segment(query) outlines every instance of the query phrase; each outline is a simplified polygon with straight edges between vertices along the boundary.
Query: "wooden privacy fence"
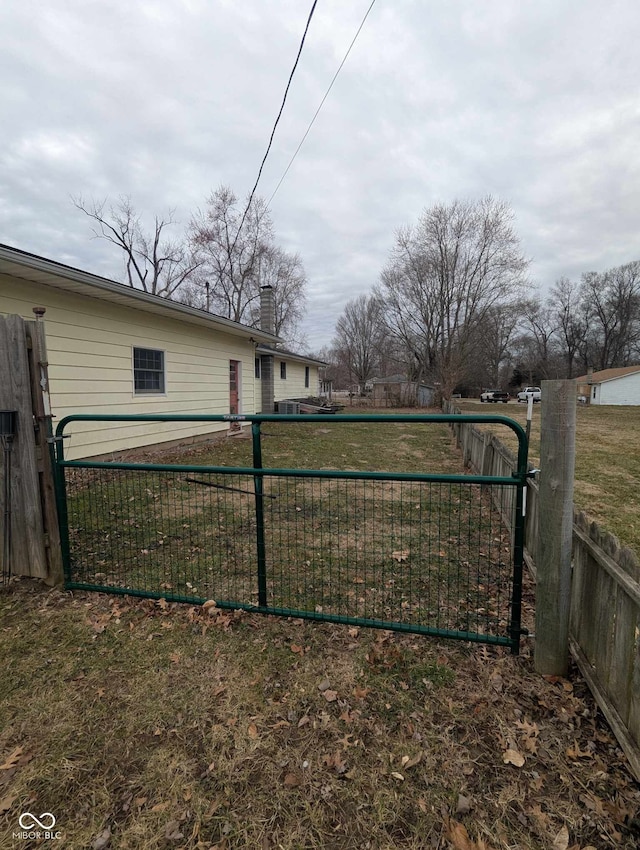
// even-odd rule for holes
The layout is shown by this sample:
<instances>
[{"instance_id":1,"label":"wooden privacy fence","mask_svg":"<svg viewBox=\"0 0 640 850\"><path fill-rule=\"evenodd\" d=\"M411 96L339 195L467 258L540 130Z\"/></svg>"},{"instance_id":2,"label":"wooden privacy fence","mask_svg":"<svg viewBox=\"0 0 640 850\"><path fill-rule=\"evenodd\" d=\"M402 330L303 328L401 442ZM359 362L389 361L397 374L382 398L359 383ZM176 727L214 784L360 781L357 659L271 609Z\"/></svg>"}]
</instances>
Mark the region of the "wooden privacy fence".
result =
<instances>
[{"instance_id":1,"label":"wooden privacy fence","mask_svg":"<svg viewBox=\"0 0 640 850\"><path fill-rule=\"evenodd\" d=\"M12 315L0 318L0 410L17 411L17 432L11 444L9 495L9 505L5 505L4 486L0 487L0 558L5 549L6 524L10 523L10 546L8 564L3 563L3 570L15 575L44 579L47 583L54 584L62 580L62 565L49 450L50 412L48 405L48 373L43 322L26 321L19 316ZM0 453L0 470L3 482L7 471Z\"/></svg>"},{"instance_id":2,"label":"wooden privacy fence","mask_svg":"<svg viewBox=\"0 0 640 850\"><path fill-rule=\"evenodd\" d=\"M628 758L635 777L640 781L640 562L633 551L621 545L615 537L574 510L573 537L573 562L569 642L571 653ZM473 470L488 475L509 475L516 467L516 458L495 436L469 423L454 423L451 427L466 464ZM545 531L539 527L539 485L531 478L527 483L524 560L534 579L539 558L541 536ZM447 413L462 413L455 405L445 401L442 410ZM504 522L509 526L511 514L506 509L503 513Z\"/></svg>"}]
</instances>

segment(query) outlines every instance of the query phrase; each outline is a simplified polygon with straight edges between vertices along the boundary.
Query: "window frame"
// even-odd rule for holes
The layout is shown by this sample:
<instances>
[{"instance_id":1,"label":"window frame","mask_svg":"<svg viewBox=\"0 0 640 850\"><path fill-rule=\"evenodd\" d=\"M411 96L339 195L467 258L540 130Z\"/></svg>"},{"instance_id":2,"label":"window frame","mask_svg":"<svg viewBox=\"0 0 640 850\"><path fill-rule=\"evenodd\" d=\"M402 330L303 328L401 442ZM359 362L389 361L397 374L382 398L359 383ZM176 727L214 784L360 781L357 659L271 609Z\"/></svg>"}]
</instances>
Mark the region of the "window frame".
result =
<instances>
[{"instance_id":1,"label":"window frame","mask_svg":"<svg viewBox=\"0 0 640 850\"><path fill-rule=\"evenodd\" d=\"M286 361L280 361L280 379L282 380L286 380L287 378L287 365Z\"/></svg>"},{"instance_id":2,"label":"window frame","mask_svg":"<svg viewBox=\"0 0 640 850\"><path fill-rule=\"evenodd\" d=\"M261 379L261 357L257 356L254 361L254 375L255 379Z\"/></svg>"},{"instance_id":3,"label":"window frame","mask_svg":"<svg viewBox=\"0 0 640 850\"><path fill-rule=\"evenodd\" d=\"M304 379L305 383L304 384L305 388L310 388L310 368L309 366L305 366L305 375Z\"/></svg>"},{"instance_id":4,"label":"window frame","mask_svg":"<svg viewBox=\"0 0 640 850\"><path fill-rule=\"evenodd\" d=\"M163 396L167 395L166 364L166 351L162 349L157 349L139 345L133 345L131 357L132 369L133 393L134 397ZM136 366L136 352L150 352L156 355L160 355L160 368L147 368L140 366ZM141 388L137 385L136 372L144 372L159 376L158 387L150 388Z\"/></svg>"}]
</instances>

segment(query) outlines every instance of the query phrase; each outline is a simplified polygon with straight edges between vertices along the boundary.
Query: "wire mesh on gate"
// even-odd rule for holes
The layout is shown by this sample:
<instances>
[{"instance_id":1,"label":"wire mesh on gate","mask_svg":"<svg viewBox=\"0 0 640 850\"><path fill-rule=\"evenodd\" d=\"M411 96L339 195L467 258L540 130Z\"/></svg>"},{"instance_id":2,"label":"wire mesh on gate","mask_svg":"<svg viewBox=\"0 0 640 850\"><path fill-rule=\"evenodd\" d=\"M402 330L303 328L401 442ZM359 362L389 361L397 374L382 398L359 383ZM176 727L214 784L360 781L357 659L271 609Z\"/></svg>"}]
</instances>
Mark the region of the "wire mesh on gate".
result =
<instances>
[{"instance_id":1,"label":"wire mesh on gate","mask_svg":"<svg viewBox=\"0 0 640 850\"><path fill-rule=\"evenodd\" d=\"M510 426L519 440L517 468L511 475L264 468L261 423L328 422L325 416L236 415L251 422L252 466L227 466L83 461L64 460L63 431L71 421L213 422L226 419L218 415L117 416L76 414L63 419L57 426L55 479L67 586L199 603L213 598L219 606L250 608L265 612L411 631L508 645L518 652L524 530L524 489L527 473L527 439L522 427L503 416L484 416L481 421ZM360 414L331 417L331 423L444 423L478 421L478 417L443 414Z\"/></svg>"},{"instance_id":2,"label":"wire mesh on gate","mask_svg":"<svg viewBox=\"0 0 640 850\"><path fill-rule=\"evenodd\" d=\"M474 632L480 634L506 634L509 626L512 583L511 538L490 495L501 506L505 488L495 488L491 495L478 487L462 484L425 482L274 478L265 487L275 498L265 505L270 606L373 621L421 626L443 631Z\"/></svg>"},{"instance_id":3,"label":"wire mesh on gate","mask_svg":"<svg viewBox=\"0 0 640 850\"><path fill-rule=\"evenodd\" d=\"M486 636L508 634L512 588L512 538L500 515L511 508L512 488L455 483L265 476L263 497L267 607L303 613L424 627L445 632L471 632ZM75 468L67 471L69 545L74 584L143 593L199 602L213 597L219 604L258 607L255 494L252 475L157 472L145 470Z\"/></svg>"},{"instance_id":4,"label":"wire mesh on gate","mask_svg":"<svg viewBox=\"0 0 640 850\"><path fill-rule=\"evenodd\" d=\"M111 589L117 588L170 598L200 600L213 598L255 604L255 524L252 477L236 475L217 476L204 473L189 476L172 473L114 469L76 469L67 472L67 505L72 582Z\"/></svg>"}]
</instances>

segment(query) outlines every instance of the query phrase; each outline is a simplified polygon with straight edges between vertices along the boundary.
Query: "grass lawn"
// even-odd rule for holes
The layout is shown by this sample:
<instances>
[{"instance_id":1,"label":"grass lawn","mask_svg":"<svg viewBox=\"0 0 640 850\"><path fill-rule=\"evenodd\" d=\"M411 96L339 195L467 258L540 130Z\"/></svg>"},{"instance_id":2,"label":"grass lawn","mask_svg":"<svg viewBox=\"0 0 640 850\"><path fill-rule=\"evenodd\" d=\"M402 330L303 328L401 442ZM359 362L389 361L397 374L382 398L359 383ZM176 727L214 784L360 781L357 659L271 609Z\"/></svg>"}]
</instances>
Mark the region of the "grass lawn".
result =
<instances>
[{"instance_id":1,"label":"grass lawn","mask_svg":"<svg viewBox=\"0 0 640 850\"><path fill-rule=\"evenodd\" d=\"M574 501L577 508L584 511L604 528L617 536L622 543L640 555L640 503L638 497L638 484L640 480L640 408L617 406L579 406L577 408L575 486ZM473 401L462 401L459 405L463 413L498 414L509 416L524 425L526 420L526 405L513 402L489 406ZM533 414L530 459L532 463L539 464L541 404L535 404ZM516 442L507 429L494 429L494 433L507 445L515 450Z\"/></svg>"},{"instance_id":2,"label":"grass lawn","mask_svg":"<svg viewBox=\"0 0 640 850\"><path fill-rule=\"evenodd\" d=\"M636 848L640 835L634 827L640 796L620 752L580 678L547 681L534 675L527 645L518 659L501 650L358 629L85 593L43 592L23 583L0 595L1 641L4 669L0 690L0 847L25 847L25 841L11 838L21 812L54 813L66 848L225 848L452 848L456 850L580 848Z\"/></svg>"},{"instance_id":3,"label":"grass lawn","mask_svg":"<svg viewBox=\"0 0 640 850\"><path fill-rule=\"evenodd\" d=\"M511 582L510 539L487 489L461 482L376 481L275 476L264 479L264 534L266 561L263 598L259 595L254 484L251 475L109 470L71 470L68 489L69 520L74 582L93 589L110 586L140 590L200 603L213 597L218 603L257 606L264 597L269 608L322 617L334 615L455 632L488 634L504 642L509 636ZM263 462L270 468L333 467L368 470L461 472L446 426L414 423L337 423L331 419L325 423L269 423L264 437ZM251 467L251 441L235 438L190 452L182 461ZM493 495L503 503L512 493L497 487Z\"/></svg>"},{"instance_id":4,"label":"grass lawn","mask_svg":"<svg viewBox=\"0 0 640 850\"><path fill-rule=\"evenodd\" d=\"M502 648L225 610L85 592L46 591L28 581L16 581L0 591L0 650L4 662L0 686L0 848L52 845L13 837L21 813L53 814L61 838L56 847L98 850L240 850L432 848L436 850L636 850L640 837L640 791L584 683L574 669L568 680L539 678L532 670L531 641L525 640L519 658ZM432 471L459 471L460 463L445 427L433 428L422 442L410 428L388 429L374 443L367 429L336 432L329 426L285 438L274 427L265 441L264 465L283 466L409 469L411 464ZM249 447L245 439L234 439L181 453L181 461L245 464ZM524 623L533 626L532 586L526 582ZM151 487L143 514L164 498ZM75 482L80 500L88 482Z\"/></svg>"}]
</instances>

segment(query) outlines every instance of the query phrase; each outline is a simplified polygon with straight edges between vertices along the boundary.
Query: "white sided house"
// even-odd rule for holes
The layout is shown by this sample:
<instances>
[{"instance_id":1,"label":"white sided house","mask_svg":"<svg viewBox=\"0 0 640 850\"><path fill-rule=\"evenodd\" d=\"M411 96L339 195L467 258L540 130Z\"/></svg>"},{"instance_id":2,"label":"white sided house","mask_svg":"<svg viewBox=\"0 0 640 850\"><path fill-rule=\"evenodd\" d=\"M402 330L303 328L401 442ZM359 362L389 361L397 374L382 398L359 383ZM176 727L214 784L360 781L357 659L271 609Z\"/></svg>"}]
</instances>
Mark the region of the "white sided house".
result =
<instances>
[{"instance_id":1,"label":"white sided house","mask_svg":"<svg viewBox=\"0 0 640 850\"><path fill-rule=\"evenodd\" d=\"M594 372L577 378L577 388L578 396L588 399L588 403L595 405L640 405L640 365L608 369Z\"/></svg>"},{"instance_id":2,"label":"white sided house","mask_svg":"<svg viewBox=\"0 0 640 850\"><path fill-rule=\"evenodd\" d=\"M0 315L16 314L33 321L35 308L45 308L44 314L53 423L70 414L249 414L274 411L274 399L283 398L308 378L310 389L318 386L318 361L276 349L279 338L268 328L273 328L273 292L266 286L262 294L261 324L266 330L249 327L26 252L0 244ZM228 429L228 423L125 423L73 422L64 431L72 436L65 441L65 456L71 459L93 457L169 442L185 442ZM287 379L280 385L281 362Z\"/></svg>"}]
</instances>

